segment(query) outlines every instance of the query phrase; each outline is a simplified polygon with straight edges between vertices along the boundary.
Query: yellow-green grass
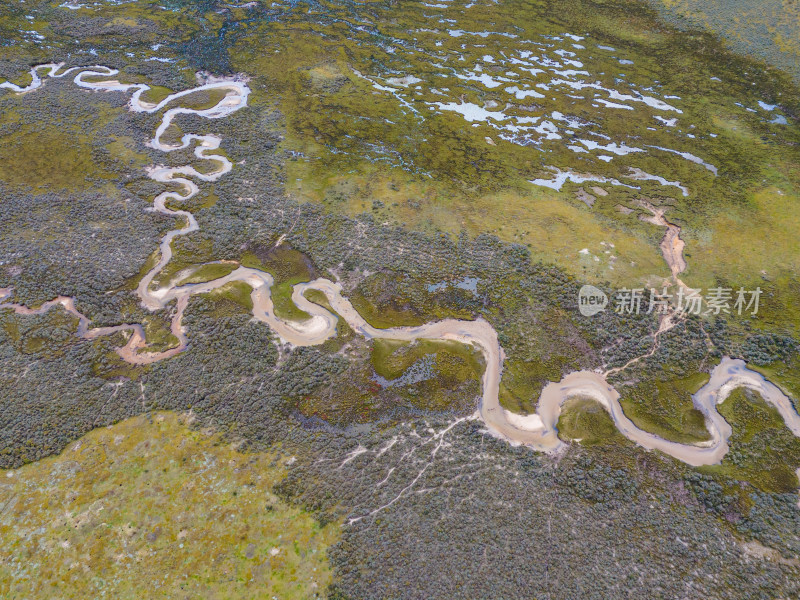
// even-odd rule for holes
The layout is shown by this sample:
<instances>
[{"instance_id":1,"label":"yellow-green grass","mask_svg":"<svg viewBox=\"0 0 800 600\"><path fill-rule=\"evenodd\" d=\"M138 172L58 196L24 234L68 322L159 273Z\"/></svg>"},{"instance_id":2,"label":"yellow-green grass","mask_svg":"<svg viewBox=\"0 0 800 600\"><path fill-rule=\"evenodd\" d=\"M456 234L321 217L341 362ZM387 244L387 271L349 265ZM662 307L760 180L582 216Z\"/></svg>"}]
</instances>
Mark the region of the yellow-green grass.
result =
<instances>
[{"instance_id":1,"label":"yellow-green grass","mask_svg":"<svg viewBox=\"0 0 800 600\"><path fill-rule=\"evenodd\" d=\"M24 72L20 72L18 76L12 77L8 80L11 83L23 88L31 84L33 80L33 78L29 70L25 70ZM18 51L11 47L6 46L0 50L0 56L5 60L11 61L17 58Z\"/></svg>"},{"instance_id":2,"label":"yellow-green grass","mask_svg":"<svg viewBox=\"0 0 800 600\"><path fill-rule=\"evenodd\" d=\"M291 299L294 284L311 281L315 275L314 267L306 256L283 243L277 247L266 249L259 249L257 253L252 251L245 252L241 258L241 263L245 266L264 270L270 273L274 279L274 284L271 289L271 295L275 313L279 318L297 322L309 320L312 316L298 308Z\"/></svg>"},{"instance_id":3,"label":"yellow-green grass","mask_svg":"<svg viewBox=\"0 0 800 600\"><path fill-rule=\"evenodd\" d=\"M143 142L142 140L136 140L129 136L121 136L111 135L112 141L108 143L106 147L119 162L125 163L128 168L133 169L137 169L146 166L149 162L148 156L140 152Z\"/></svg>"},{"instance_id":4,"label":"yellow-green grass","mask_svg":"<svg viewBox=\"0 0 800 600\"><path fill-rule=\"evenodd\" d=\"M179 102L182 107L198 110L204 110L212 108L216 106L224 99L228 92L228 90L220 88L201 90L180 98Z\"/></svg>"},{"instance_id":5,"label":"yellow-green grass","mask_svg":"<svg viewBox=\"0 0 800 600\"><path fill-rule=\"evenodd\" d=\"M704 373L697 373L685 378L662 381L648 381L631 387L619 386L622 395L621 404L626 415L639 428L669 440L681 443L696 443L710 439L703 414L693 406L691 396L707 383L709 376Z\"/></svg>"},{"instance_id":6,"label":"yellow-green grass","mask_svg":"<svg viewBox=\"0 0 800 600\"><path fill-rule=\"evenodd\" d=\"M322 528L310 515L281 501L271 490L285 475L275 453L243 453L213 433L189 428L189 417L166 413L137 417L92 432L67 447L62 454L10 471L0 471L0 546L4 548L0 571L0 594L5 598L58 599L110 597L122 599L157 598L313 598L323 596L331 577L325 550L339 535L335 523Z\"/></svg>"},{"instance_id":7,"label":"yellow-green grass","mask_svg":"<svg viewBox=\"0 0 800 600\"><path fill-rule=\"evenodd\" d=\"M191 274L184 278L174 280L173 284L181 285L211 281L227 276L229 274L239 266L237 263L227 262L222 263L220 262L201 265L191 271Z\"/></svg>"},{"instance_id":8,"label":"yellow-green grass","mask_svg":"<svg viewBox=\"0 0 800 600\"><path fill-rule=\"evenodd\" d=\"M14 134L5 137L0 147L0 179L7 185L29 187L38 192L61 191L83 191L97 186L96 182L89 181L89 178L110 179L117 177L114 173L106 169L93 158L89 134L71 124L48 125L40 124L22 124ZM14 118L12 113L0 109L0 121Z\"/></svg>"},{"instance_id":9,"label":"yellow-green grass","mask_svg":"<svg viewBox=\"0 0 800 600\"><path fill-rule=\"evenodd\" d=\"M356 310L368 324L374 327L384 329L400 326L420 326L429 320L423 315L419 315L407 307L398 307L377 303L358 290L354 290L350 295L349 299Z\"/></svg>"},{"instance_id":10,"label":"yellow-green grass","mask_svg":"<svg viewBox=\"0 0 800 600\"><path fill-rule=\"evenodd\" d=\"M123 16L119 16L110 20L107 26L117 26L136 27L140 25L139 21L136 18Z\"/></svg>"},{"instance_id":11,"label":"yellow-green grass","mask_svg":"<svg viewBox=\"0 0 800 600\"><path fill-rule=\"evenodd\" d=\"M225 302L233 303L246 310L251 313L253 307L252 296L252 287L245 282L235 281L226 284L208 293L209 298L218 304Z\"/></svg>"},{"instance_id":12,"label":"yellow-green grass","mask_svg":"<svg viewBox=\"0 0 800 600\"><path fill-rule=\"evenodd\" d=\"M213 253L213 243L207 239L196 241L179 237L172 241L173 256L169 263L156 275L150 287L163 287L182 280L190 276L204 265L215 260ZM170 229L182 227L181 219L170 225ZM155 265L161 254L156 254L155 259L151 267Z\"/></svg>"},{"instance_id":13,"label":"yellow-green grass","mask_svg":"<svg viewBox=\"0 0 800 600\"><path fill-rule=\"evenodd\" d=\"M667 276L669 272L657 246L664 230L632 218L623 223L593 212L580 202L554 191L530 186L485 194L471 194L455 191L447 185L413 178L398 169L383 169L344 176L334 174L322 181L315 181L320 169L314 160L288 162L288 191L300 201L322 202L332 210L354 215L371 210L373 199L379 199L386 206L377 215L379 219L400 223L414 230L441 230L456 236L462 229L473 235L490 232L507 241L522 244L530 249L533 259L548 260L593 282L609 281L623 283L642 281L651 275ZM607 247L600 242L615 244L613 254L606 254ZM592 255L579 254L586 247Z\"/></svg>"},{"instance_id":14,"label":"yellow-green grass","mask_svg":"<svg viewBox=\"0 0 800 600\"><path fill-rule=\"evenodd\" d=\"M324 293L319 290L313 289L307 289L303 294L305 298L314 303L324 308L333 313L335 313L327 297Z\"/></svg>"},{"instance_id":15,"label":"yellow-green grass","mask_svg":"<svg viewBox=\"0 0 800 600\"><path fill-rule=\"evenodd\" d=\"M770 492L792 492L797 489L798 481L795 471L800 465L800 439L796 438L786 426L777 410L752 391L740 388L733 391L730 395L718 408L720 413L732 425L733 433L729 441L730 449L721 464L701 468L704 472L722 475L735 479L748 481L762 490Z\"/></svg>"},{"instance_id":16,"label":"yellow-green grass","mask_svg":"<svg viewBox=\"0 0 800 600\"><path fill-rule=\"evenodd\" d=\"M204 110L212 108L216 106L224 99L229 90L218 88L201 90L182 96L177 100L169 103L194 110ZM168 97L174 91L162 86L153 86L141 94L140 99L144 102L154 104L158 104Z\"/></svg>"},{"instance_id":17,"label":"yellow-green grass","mask_svg":"<svg viewBox=\"0 0 800 600\"><path fill-rule=\"evenodd\" d=\"M446 354L458 359L471 369L473 374L480 378L485 367L482 356L476 348L454 341L443 341L423 339L411 343L407 342L379 338L372 341L372 351L370 357L373 368L378 375L388 380L393 380L401 377L408 368L417 361L427 355L434 355L436 359L435 364L445 366Z\"/></svg>"},{"instance_id":18,"label":"yellow-green grass","mask_svg":"<svg viewBox=\"0 0 800 600\"><path fill-rule=\"evenodd\" d=\"M617 444L625 441L623 437L618 431L607 411L595 400L577 397L570 399L563 405L557 426L560 439L567 441L576 441L586 446L604 445L608 443L613 443Z\"/></svg>"},{"instance_id":19,"label":"yellow-green grass","mask_svg":"<svg viewBox=\"0 0 800 600\"><path fill-rule=\"evenodd\" d=\"M411 229L438 229L454 235L463 230L473 234L490 232L507 241L525 244L534 258L552 262L589 282L604 282L633 287L666 277L670 273L658 247L665 229L638 220L642 212L628 196L611 196L598 202L592 211L570 195L581 186L567 186L565 194L546 189L514 187L485 195L462 193L446 183L413 177L399 169L377 168L370 164L346 175L321 173L317 161L298 161L288 163L288 191L299 200L323 203L329 210L353 215L373 210L373 199L380 199L384 206L375 212L377 219L402 223ZM667 217L681 224L688 267L681 278L690 286L705 290L723 283L729 287L752 289L768 278L775 281L776 302L782 302L788 292L780 280L800 273L800 243L794 233L800 225L800 219L793 208L800 198L795 178L786 176L797 168L793 162L776 159L774 168L767 174L775 183L747 192L747 201L706 207L702 211L679 206L667 211ZM781 323L800 331L800 313L790 318L784 313ZM636 209L632 215L614 214L617 204ZM589 255L578 253L588 248ZM759 136L752 135L755 144Z\"/></svg>"},{"instance_id":20,"label":"yellow-green grass","mask_svg":"<svg viewBox=\"0 0 800 600\"><path fill-rule=\"evenodd\" d=\"M140 100L147 103L156 104L162 101L174 91L166 87L154 85L140 95Z\"/></svg>"},{"instance_id":21,"label":"yellow-green grass","mask_svg":"<svg viewBox=\"0 0 800 600\"><path fill-rule=\"evenodd\" d=\"M690 226L685 227L683 234L686 244L687 269L683 279L695 287L708 287L718 280L728 281L732 286L763 285L762 271L768 279L773 279L785 272L797 274L800 270L800 243L796 234L800 221L795 208L800 197L790 185L780 187L772 186L761 189L749 196L747 204L718 209L710 216L707 227L700 229Z\"/></svg>"},{"instance_id":22,"label":"yellow-green grass","mask_svg":"<svg viewBox=\"0 0 800 600\"><path fill-rule=\"evenodd\" d=\"M545 359L524 361L516 360L508 360L503 363L503 376L500 383L499 397L501 405L512 412L530 414L536 411L541 391L548 383L561 380L564 369L573 370L569 365L572 357L566 356L550 356Z\"/></svg>"},{"instance_id":23,"label":"yellow-green grass","mask_svg":"<svg viewBox=\"0 0 800 600\"><path fill-rule=\"evenodd\" d=\"M437 303L420 281L406 274L400 273L378 272L367 277L353 290L348 294L348 298L362 317L373 327L385 329L397 326L417 326L427 322L449 318L470 320L475 316L470 310L443 306Z\"/></svg>"},{"instance_id":24,"label":"yellow-green grass","mask_svg":"<svg viewBox=\"0 0 800 600\"><path fill-rule=\"evenodd\" d=\"M278 318L295 322L301 322L306 321L312 317L309 314L297 307L291 298L295 284L303 282L303 278L295 278L272 286L271 293L275 314Z\"/></svg>"},{"instance_id":25,"label":"yellow-green grass","mask_svg":"<svg viewBox=\"0 0 800 600\"><path fill-rule=\"evenodd\" d=\"M180 342L171 332L171 323L159 315L146 315L142 322L145 333L147 344L145 351L150 352L164 351L178 346Z\"/></svg>"},{"instance_id":26,"label":"yellow-green grass","mask_svg":"<svg viewBox=\"0 0 800 600\"><path fill-rule=\"evenodd\" d=\"M781 388L788 396L792 398L797 406L800 399L800 358L796 353L785 361L778 361L766 366L761 367L753 364L748 364L748 367L762 374L773 383Z\"/></svg>"},{"instance_id":27,"label":"yellow-green grass","mask_svg":"<svg viewBox=\"0 0 800 600\"><path fill-rule=\"evenodd\" d=\"M205 154L205 159L193 162L191 165L195 170L204 175L209 175L218 172L222 165L221 160L213 158L216 156L220 157L224 157L228 154L218 149L210 153Z\"/></svg>"}]
</instances>

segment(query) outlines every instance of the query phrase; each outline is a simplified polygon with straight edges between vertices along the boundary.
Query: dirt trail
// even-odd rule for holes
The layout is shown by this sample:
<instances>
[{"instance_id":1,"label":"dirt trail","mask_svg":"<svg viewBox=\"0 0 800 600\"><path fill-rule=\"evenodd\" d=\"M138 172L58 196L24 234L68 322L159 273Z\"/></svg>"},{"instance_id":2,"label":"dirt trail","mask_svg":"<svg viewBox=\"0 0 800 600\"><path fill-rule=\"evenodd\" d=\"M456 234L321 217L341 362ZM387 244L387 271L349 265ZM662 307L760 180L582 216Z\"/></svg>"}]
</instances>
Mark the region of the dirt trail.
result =
<instances>
[{"instance_id":1,"label":"dirt trail","mask_svg":"<svg viewBox=\"0 0 800 600\"><path fill-rule=\"evenodd\" d=\"M638 204L650 212L652 216L640 215L641 220L667 229L660 245L663 256L672 274L674 281L685 288L685 284L679 280L679 276L687 267L683 254L685 243L680 237L681 229L680 227L668 221L665 216L666 207L656 207L648 201L643 199L639 199Z\"/></svg>"}]
</instances>

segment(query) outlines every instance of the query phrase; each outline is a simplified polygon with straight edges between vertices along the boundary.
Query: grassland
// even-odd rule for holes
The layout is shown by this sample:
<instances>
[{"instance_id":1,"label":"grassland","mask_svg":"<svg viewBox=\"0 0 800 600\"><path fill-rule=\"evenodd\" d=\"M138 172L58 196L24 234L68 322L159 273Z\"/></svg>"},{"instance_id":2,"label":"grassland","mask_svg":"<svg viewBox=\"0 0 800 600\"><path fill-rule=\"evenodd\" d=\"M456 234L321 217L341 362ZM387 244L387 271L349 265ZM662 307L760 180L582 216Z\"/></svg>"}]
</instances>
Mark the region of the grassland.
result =
<instances>
[{"instance_id":1,"label":"grassland","mask_svg":"<svg viewBox=\"0 0 800 600\"><path fill-rule=\"evenodd\" d=\"M179 340L172 334L170 321L163 315L147 315L143 320L143 325L148 346L147 351L163 351L175 347L179 345Z\"/></svg>"},{"instance_id":2,"label":"grassland","mask_svg":"<svg viewBox=\"0 0 800 600\"><path fill-rule=\"evenodd\" d=\"M20 110L23 99L6 94L0 100L0 132L4 140L0 148L0 179L7 185L33 189L39 193L59 191L83 191L98 187L98 182L108 182L117 176L113 162L110 170L97 157L93 150L91 131L96 131L111 120L120 109L102 108L92 115L86 114L89 123L66 122L53 124L32 119L28 106ZM141 165L144 157L133 148L129 140L117 139L109 143L117 168L123 163ZM44 100L43 95L23 98L35 104ZM59 114L51 105L49 115ZM58 103L58 96L49 93L51 103L54 95Z\"/></svg>"},{"instance_id":3,"label":"grassland","mask_svg":"<svg viewBox=\"0 0 800 600\"><path fill-rule=\"evenodd\" d=\"M800 465L800 442L787 428L777 410L751 391L740 388L734 391L719 407L720 414L730 423L734 431L730 441L730 451L723 459L722 464L702 468L701 471L749 482L764 491L780 493L792 492L797 489L798 481L795 471Z\"/></svg>"},{"instance_id":4,"label":"grassland","mask_svg":"<svg viewBox=\"0 0 800 600\"><path fill-rule=\"evenodd\" d=\"M783 0L765 0L756 4L744 2L728 2L717 0L655 0L651 3L668 19L685 21L680 25L701 27L719 34L735 50L755 55L778 67L791 73L796 80L800 80L800 14L796 3Z\"/></svg>"},{"instance_id":5,"label":"grassland","mask_svg":"<svg viewBox=\"0 0 800 600\"><path fill-rule=\"evenodd\" d=\"M626 415L640 428L664 438L681 443L695 443L708 440L710 436L705 426L705 421L701 412L695 408L692 402L691 395L698 391L708 380L708 374L698 373L688 377L661 381L646 381L630 388L623 388L621 403Z\"/></svg>"},{"instance_id":6,"label":"grassland","mask_svg":"<svg viewBox=\"0 0 800 600\"><path fill-rule=\"evenodd\" d=\"M517 42L498 35L483 36L477 44L463 36L427 31L416 7L391 8L392 18L377 26L384 5L375 2L364 9L387 45L406 48L394 54L367 34L350 31L334 4L324 31L314 17L293 18L269 28L287 32L282 38L268 37L276 52L258 55L245 39L230 50L233 62L265 82L268 96L281 106L287 125L285 147L297 154L286 166L287 191L300 200L322 204L328 211L353 215L368 212L379 222L401 223L411 229L476 234L490 232L507 241L525 244L536 258L557 264L583 280L628 286L647 284L668 273L657 248L664 230L641 221L637 197L671 206L669 217L682 226L689 266L683 280L701 290L720 284L752 288L764 282L765 271L772 298L784 299L791 293L784 282L800 269L800 251L791 232L799 224L791 208L798 198L796 127L772 125L745 109L768 97L791 113L797 105L797 90L781 75L729 54L710 37L691 36L668 29L640 6L588 2L566 11L559 2L521 5L513 2L502 9L484 6L461 12L452 27L462 31L480 31L488 17L494 31L529 39L559 31L589 33L589 42L618 47L617 55L594 55L583 66L591 73L617 73L622 52L629 60L623 70L626 81L643 87L655 80L681 98L680 134L673 138L666 129L655 132L647 111L601 111L572 107L567 99L558 109L575 111L579 117L601 123L604 133L625 137L635 130L638 144L669 144L708 158L719 167L719 177L672 155L618 157L611 163L591 163L592 173L618 177L622 166L641 165L648 172L670 171L670 180L679 180L691 190L688 199L667 188L642 182L639 192L604 185L606 195L595 194L591 209L579 199L591 186L567 183L561 192L531 185L526 180L542 174L543 161L586 171L589 166L556 143L543 150L506 141L487 123L469 123L452 113L430 110L431 104L444 99L432 89L437 76L446 77L450 97L482 106L507 102L497 89L458 80L432 63L450 53L469 65L510 50ZM419 76L424 84L390 93L371 85L402 74ZM542 104L515 101L514 108L542 116ZM797 330L798 321L789 315L779 318L780 326ZM486 63L482 72L497 77L503 68ZM554 24L550 15L567 14L565 23Z\"/></svg>"},{"instance_id":7,"label":"grassland","mask_svg":"<svg viewBox=\"0 0 800 600\"><path fill-rule=\"evenodd\" d=\"M537 357L537 359L524 361L520 360L510 360L505 362L499 393L501 405L505 408L514 412L531 414L535 413L542 388L550 382L559 381L564 373L576 364L576 355L558 353Z\"/></svg>"},{"instance_id":8,"label":"grassland","mask_svg":"<svg viewBox=\"0 0 800 600\"><path fill-rule=\"evenodd\" d=\"M0 472L0 537L5 554L0 566L0 591L4 598L42 598L53 599L87 597L141 598L143 584L152 598L204 597L225 599L267 597L294 599L322 597L331 578L325 550L338 536L335 523L322 528L311 516L282 502L271 490L285 473L278 454L245 454L210 432L190 428L190 418L169 412L138 417L93 432L69 446L62 454L15 470Z\"/></svg>"},{"instance_id":9,"label":"grassland","mask_svg":"<svg viewBox=\"0 0 800 600\"><path fill-rule=\"evenodd\" d=\"M772 382L779 382L785 393L796 401L800 396L800 368L798 365L798 357L795 355L788 360L775 362L765 367L752 366L752 368L761 373Z\"/></svg>"},{"instance_id":10,"label":"grassland","mask_svg":"<svg viewBox=\"0 0 800 600\"><path fill-rule=\"evenodd\" d=\"M208 263L200 266L185 278L178 279L173 283L181 285L204 282L214 280L225 276L229 274L239 266L234 263Z\"/></svg>"},{"instance_id":11,"label":"grassland","mask_svg":"<svg viewBox=\"0 0 800 600\"><path fill-rule=\"evenodd\" d=\"M371 362L376 373L387 380L393 380L401 377L406 370L417 361L426 356L435 356L434 364L441 373L445 373L445 369L450 370L456 366L461 367L445 375L460 380L481 376L485 367L483 363L482 356L476 349L457 342L430 340L419 340L415 343L411 343L382 339L377 339L372 342Z\"/></svg>"},{"instance_id":12,"label":"grassland","mask_svg":"<svg viewBox=\"0 0 800 600\"><path fill-rule=\"evenodd\" d=\"M179 103L181 107L196 110L204 110L212 108L220 103L226 96L228 90L222 89L210 89L206 90L201 90L182 97ZM167 96L175 91L162 86L154 86L141 95L140 99L145 102L156 104L164 100Z\"/></svg>"},{"instance_id":13,"label":"grassland","mask_svg":"<svg viewBox=\"0 0 800 600\"><path fill-rule=\"evenodd\" d=\"M448 318L473 319L474 315L470 310L441 304L424 284L422 280L410 274L402 273L379 272L370 275L362 280L358 286L349 294L349 299L362 317L371 325L378 328L389 328L397 326L416 326L430 321Z\"/></svg>"},{"instance_id":14,"label":"grassland","mask_svg":"<svg viewBox=\"0 0 800 600\"><path fill-rule=\"evenodd\" d=\"M291 299L294 284L310 281L316 277L316 270L313 264L306 256L284 244L272 248L258 247L246 252L242 257L241 261L244 266L261 269L270 273L274 279L274 283L270 290L276 316L292 321L301 322L310 319L310 315L297 307Z\"/></svg>"},{"instance_id":15,"label":"grassland","mask_svg":"<svg viewBox=\"0 0 800 600\"><path fill-rule=\"evenodd\" d=\"M473 412L480 396L481 385L480 380L485 367L481 353L474 348L457 342L422 340L411 343L376 338L367 343L352 334L349 328L340 332L341 340L328 342L330 350L341 349L342 345L347 346L350 362L346 369L333 374L328 385L297 401L297 407L304 415L321 418L336 424L384 421L391 422L415 416Z\"/></svg>"},{"instance_id":16,"label":"grassland","mask_svg":"<svg viewBox=\"0 0 800 600\"><path fill-rule=\"evenodd\" d=\"M248 284L236 280L214 290L209 293L209 298L215 302L216 308L220 313L245 311L250 314L254 305L251 297L252 289ZM231 304L236 306L219 307L219 304Z\"/></svg>"},{"instance_id":17,"label":"grassland","mask_svg":"<svg viewBox=\"0 0 800 600\"><path fill-rule=\"evenodd\" d=\"M563 405L557 426L561 438L566 441L574 441L586 446L600 446L625 443L625 439L621 436L608 413L597 401L584 398L572 398Z\"/></svg>"}]
</instances>

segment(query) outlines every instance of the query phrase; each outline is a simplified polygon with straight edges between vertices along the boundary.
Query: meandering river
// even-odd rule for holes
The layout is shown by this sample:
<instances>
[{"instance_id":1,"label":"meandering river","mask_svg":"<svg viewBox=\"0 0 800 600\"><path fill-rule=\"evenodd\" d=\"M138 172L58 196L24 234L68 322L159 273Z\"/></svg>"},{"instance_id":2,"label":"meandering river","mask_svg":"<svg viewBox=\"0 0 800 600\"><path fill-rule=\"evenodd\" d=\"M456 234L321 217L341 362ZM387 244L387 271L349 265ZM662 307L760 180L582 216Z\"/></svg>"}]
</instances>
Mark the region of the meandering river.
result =
<instances>
[{"instance_id":1,"label":"meandering river","mask_svg":"<svg viewBox=\"0 0 800 600\"><path fill-rule=\"evenodd\" d=\"M252 288L253 316L266 324L284 341L297 346L317 345L336 335L338 318L343 319L355 332L365 337L410 341L422 339L453 340L478 347L487 365L482 376L482 398L478 413L491 433L515 444L523 444L540 451L555 452L564 446L556 428L562 405L572 397L594 398L607 410L621 434L647 449L658 450L694 466L719 463L727 451L731 428L716 408L736 387L755 389L766 401L776 407L792 432L800 438L800 419L790 399L776 386L745 366L743 361L726 358L712 371L710 381L692 397L695 406L705 415L711 439L696 445L674 443L637 428L623 413L618 392L606 381L606 374L589 371L574 372L543 388L535 414L525 416L509 412L500 406L499 389L505 357L494 328L485 320L466 321L449 319L412 327L378 329L368 324L348 301L338 283L324 278L294 286L292 298L296 305L312 317L304 322L289 321L276 317L271 297L272 276L264 271L240 266L226 276L207 282L184 285L170 282L158 288L152 284L172 258L172 240L200 229L192 212L167 207L189 199L200 191L197 182L215 181L233 169L230 160L216 152L222 139L214 135L185 134L178 144L170 145L161 140L176 115L193 114L210 119L223 118L246 106L250 90L246 82L236 78L218 79L181 92L171 94L156 104L141 100L141 95L151 88L145 84L124 84L113 78L119 71L101 66L62 69L63 64L46 64L31 69L32 82L25 87L6 82L0 86L19 94L29 93L45 84L41 76L59 78L73 73L75 85L97 92L132 92L128 107L135 112L154 113L167 109L149 145L166 153L193 146L196 159L215 162L216 169L202 173L190 166L149 168L148 175L155 181L177 185L180 191L165 191L154 198L154 210L186 222L184 226L170 231L161 239L159 261L141 280L136 291L144 308L157 311L173 301L177 302L170 328L180 344L163 352L148 352L144 329L139 323L92 328L90 320L76 309L74 298L59 297L35 309L8 302L0 303L0 308L9 308L22 315L41 314L58 305L79 319L77 335L87 340L124 331L129 334L127 343L116 351L124 360L139 365L169 358L185 350L189 341L181 321L191 295L206 293L233 282L244 282ZM675 278L683 269L679 230L672 225L662 245ZM199 91L224 90L226 95L211 108L197 109L179 106L178 101ZM334 312L308 300L304 294L313 289L324 294ZM654 210L654 223L670 227L662 215ZM12 288L0 289L0 301L13 295Z\"/></svg>"}]
</instances>

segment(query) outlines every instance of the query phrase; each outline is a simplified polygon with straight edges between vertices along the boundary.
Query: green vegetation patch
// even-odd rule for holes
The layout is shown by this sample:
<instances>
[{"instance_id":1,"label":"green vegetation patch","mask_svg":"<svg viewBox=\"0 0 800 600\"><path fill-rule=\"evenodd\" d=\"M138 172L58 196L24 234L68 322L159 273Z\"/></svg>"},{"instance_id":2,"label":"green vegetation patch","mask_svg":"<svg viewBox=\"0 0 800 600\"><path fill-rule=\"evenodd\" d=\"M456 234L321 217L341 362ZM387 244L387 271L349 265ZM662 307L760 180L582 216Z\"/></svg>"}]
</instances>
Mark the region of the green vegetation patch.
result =
<instances>
[{"instance_id":1,"label":"green vegetation patch","mask_svg":"<svg viewBox=\"0 0 800 600\"><path fill-rule=\"evenodd\" d=\"M229 90L218 88L202 90L180 98L180 106L196 110L206 110L215 107L224 99Z\"/></svg>"},{"instance_id":2,"label":"green vegetation patch","mask_svg":"<svg viewBox=\"0 0 800 600\"><path fill-rule=\"evenodd\" d=\"M178 346L180 342L171 332L171 324L169 320L165 319L163 315L155 314L145 316L142 323L144 328L147 344L145 351L150 352L164 351Z\"/></svg>"},{"instance_id":3,"label":"green vegetation patch","mask_svg":"<svg viewBox=\"0 0 800 600\"><path fill-rule=\"evenodd\" d=\"M253 246L243 255L241 261L244 266L261 269L270 273L274 279L274 284L271 289L271 294L276 316L282 319L298 322L308 320L311 316L297 307L291 299L294 284L311 281L317 277L317 270L312 261L304 254L291 248L285 244L281 244L276 247L260 246Z\"/></svg>"},{"instance_id":4,"label":"green vegetation patch","mask_svg":"<svg viewBox=\"0 0 800 600\"><path fill-rule=\"evenodd\" d=\"M253 304L251 295L252 291L251 286L244 282L239 281L235 281L227 284L210 292L208 296L215 304L215 314L219 316L227 316L243 312L243 308L248 313L252 312Z\"/></svg>"},{"instance_id":5,"label":"green vegetation patch","mask_svg":"<svg viewBox=\"0 0 800 600\"><path fill-rule=\"evenodd\" d=\"M211 281L227 276L229 274L239 266L236 262L218 262L209 264L202 265L193 270L189 276L175 281L174 283L181 285Z\"/></svg>"},{"instance_id":6,"label":"green vegetation patch","mask_svg":"<svg viewBox=\"0 0 800 600\"><path fill-rule=\"evenodd\" d=\"M168 87L154 85L140 95L140 100L147 103L156 104L162 101L173 92Z\"/></svg>"},{"instance_id":7,"label":"green vegetation patch","mask_svg":"<svg viewBox=\"0 0 800 600\"><path fill-rule=\"evenodd\" d=\"M27 187L41 193L59 190L82 191L96 186L95 180L109 180L117 177L113 171L105 169L103 164L94 158L90 132L71 123L48 124L50 123L17 123L14 135L4 135L0 150L0 180L9 185ZM0 104L0 130L20 117Z\"/></svg>"},{"instance_id":8,"label":"green vegetation patch","mask_svg":"<svg viewBox=\"0 0 800 600\"><path fill-rule=\"evenodd\" d=\"M607 411L597 401L586 398L570 398L563 406L557 426L560 437L566 441L577 441L586 446L617 444L624 439L618 431Z\"/></svg>"},{"instance_id":9,"label":"green vegetation patch","mask_svg":"<svg viewBox=\"0 0 800 600\"><path fill-rule=\"evenodd\" d=\"M385 393L396 394L420 410L431 411L444 411L453 409L462 404L472 402L480 393L480 378L485 367L482 355L476 348L454 341L420 340L410 343L379 339L372 342L371 364L376 374L381 378L379 382Z\"/></svg>"},{"instance_id":10,"label":"green vegetation patch","mask_svg":"<svg viewBox=\"0 0 800 600\"><path fill-rule=\"evenodd\" d=\"M800 439L796 438L786 426L777 409L768 404L757 394L750 390L738 388L718 407L720 413L732 425L733 433L729 441L730 449L720 465L704 467L700 471L726 476L733 479L747 481L766 492L791 492L797 489L798 481L795 471L800 465Z\"/></svg>"},{"instance_id":11,"label":"green vegetation patch","mask_svg":"<svg viewBox=\"0 0 800 600\"><path fill-rule=\"evenodd\" d=\"M421 340L411 343L393 340L381 339L375 339L372 343L371 363L376 373L387 380L394 380L402 376L406 370L419 360L426 356L435 356L435 365L440 373L458 377L464 379L473 376L480 378L485 367L482 355L476 348L455 341Z\"/></svg>"},{"instance_id":12,"label":"green vegetation patch","mask_svg":"<svg viewBox=\"0 0 800 600\"><path fill-rule=\"evenodd\" d=\"M244 454L216 435L188 427L191 420L168 412L133 418L113 426L96 430L74 443L60 455L10 471L0 471L0 544L4 549L4 559L0 565L0 595L6 598L85 598L89 597L140 598L143 581L160 597L179 598L313 598L324 592L331 578L325 552L339 532L335 525L320 526L310 515L285 503L270 490L285 476L273 453Z\"/></svg>"},{"instance_id":13,"label":"green vegetation patch","mask_svg":"<svg viewBox=\"0 0 800 600\"><path fill-rule=\"evenodd\" d=\"M215 260L213 254L214 250L212 240L205 239L200 235L192 236L179 236L172 241L173 256L169 263L156 275L151 284L151 290L177 283L192 275L205 264ZM148 260L150 269L140 271L142 277L160 260L160 253L156 252ZM183 227L182 219L177 221L170 228ZM139 278L132 283L138 284Z\"/></svg>"},{"instance_id":14,"label":"green vegetation patch","mask_svg":"<svg viewBox=\"0 0 800 600\"><path fill-rule=\"evenodd\" d=\"M698 373L688 377L663 381L647 381L631 386L619 386L622 407L625 413L637 427L669 440L681 443L696 443L710 439L703 414L693 406L691 395L699 390L708 380L708 374Z\"/></svg>"},{"instance_id":15,"label":"green vegetation patch","mask_svg":"<svg viewBox=\"0 0 800 600\"><path fill-rule=\"evenodd\" d=\"M302 397L297 403L298 409L308 416L315 416L336 424L367 423L384 420L398 420L433 412L445 412L451 414L462 414L474 411L481 393L481 377L485 367L482 356L476 348L453 341L423 340L408 342L379 339L372 340L367 344L360 338L353 338L348 345L351 361L345 369L333 374L329 385L308 396Z\"/></svg>"},{"instance_id":16,"label":"green vegetation patch","mask_svg":"<svg viewBox=\"0 0 800 600\"><path fill-rule=\"evenodd\" d=\"M514 412L525 413L529 414L535 412L541 392L544 386L551 382L559 381L566 366L570 364L570 357L558 355L541 359L527 360L507 360L503 366L503 373L499 392L500 402L503 407Z\"/></svg>"},{"instance_id":17,"label":"green vegetation patch","mask_svg":"<svg viewBox=\"0 0 800 600\"><path fill-rule=\"evenodd\" d=\"M448 296L443 293L435 294L427 291L423 282L405 273L378 272L364 279L349 295L350 301L362 317L371 325L378 328L389 328L399 326L417 326L432 321L448 318L457 318L470 320L474 318L472 311L457 306L457 298L453 296L446 306L442 301L448 301Z\"/></svg>"},{"instance_id":18,"label":"green vegetation patch","mask_svg":"<svg viewBox=\"0 0 800 600\"><path fill-rule=\"evenodd\" d=\"M210 89L200 90L182 97L169 103L167 107L178 106L195 110L206 110L215 107L224 99L229 90L218 88ZM144 102L153 104L157 104L173 93L173 90L162 86L153 86L149 89L141 94L140 99Z\"/></svg>"}]
</instances>

